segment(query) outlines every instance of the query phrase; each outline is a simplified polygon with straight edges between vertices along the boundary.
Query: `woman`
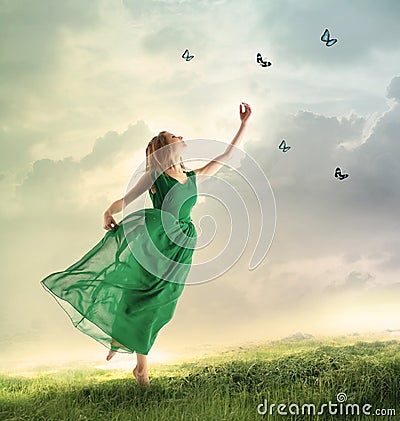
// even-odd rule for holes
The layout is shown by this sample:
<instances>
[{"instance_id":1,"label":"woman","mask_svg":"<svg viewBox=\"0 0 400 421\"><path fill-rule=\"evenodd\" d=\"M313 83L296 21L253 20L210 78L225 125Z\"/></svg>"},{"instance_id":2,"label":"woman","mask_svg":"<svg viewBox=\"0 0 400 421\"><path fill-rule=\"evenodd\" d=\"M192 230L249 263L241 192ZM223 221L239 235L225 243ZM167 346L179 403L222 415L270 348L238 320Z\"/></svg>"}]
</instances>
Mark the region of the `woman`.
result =
<instances>
[{"instance_id":1,"label":"woman","mask_svg":"<svg viewBox=\"0 0 400 421\"><path fill-rule=\"evenodd\" d=\"M108 231L100 242L96 245L77 262L63 271L50 274L41 281L42 286L50 293L67 313L75 327L110 349L106 359L110 360L116 352L136 352L137 363L133 373L139 384L148 387L150 383L148 375L147 356L161 328L172 319L178 299L182 292L190 267L197 238L197 233L190 215L192 209L197 200L197 175L214 175L232 155L233 146L238 146L251 111L249 104L243 103L239 106L241 125L238 132L224 153L200 168L193 170L187 170L180 155L182 148L187 146L181 137L163 130L149 142L146 151L146 172L124 197L112 203L104 213L104 228ZM154 208L146 208L130 213L117 224L113 216L148 189Z\"/></svg>"}]
</instances>

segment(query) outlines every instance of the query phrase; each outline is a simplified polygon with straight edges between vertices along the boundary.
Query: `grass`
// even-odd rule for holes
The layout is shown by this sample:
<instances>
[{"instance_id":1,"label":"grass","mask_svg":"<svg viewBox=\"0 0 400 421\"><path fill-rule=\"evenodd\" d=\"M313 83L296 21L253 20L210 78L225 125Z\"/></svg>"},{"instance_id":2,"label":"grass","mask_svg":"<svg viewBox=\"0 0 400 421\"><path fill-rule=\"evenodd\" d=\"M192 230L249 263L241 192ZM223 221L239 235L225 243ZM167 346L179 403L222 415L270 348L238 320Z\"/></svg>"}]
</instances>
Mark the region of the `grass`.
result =
<instances>
[{"instance_id":1,"label":"grass","mask_svg":"<svg viewBox=\"0 0 400 421\"><path fill-rule=\"evenodd\" d=\"M337 403L336 396L339 392L345 393L348 399L342 404L358 404L361 412L363 404L371 404L370 411L372 415L376 408L396 409L396 415L375 417L371 415L348 415L345 419L392 420L400 420L400 411L397 407L400 395L400 342L395 340L351 343L308 339L300 341L278 341L263 345L243 348L191 362L150 366L149 373L152 386L150 390L140 388L130 372L111 372L94 369L86 370L70 370L28 378L0 376L0 420L55 420L119 420L173 421L184 420L238 420L243 421L260 419L285 420L342 420L346 415L330 415L326 407L322 415L301 415L302 404L314 404L317 413L323 403ZM275 403L273 415L262 415L257 412L257 406L265 400L270 404ZM298 404L300 415L290 415L289 404ZM277 408L278 404L286 404L287 415L280 415Z\"/></svg>"}]
</instances>

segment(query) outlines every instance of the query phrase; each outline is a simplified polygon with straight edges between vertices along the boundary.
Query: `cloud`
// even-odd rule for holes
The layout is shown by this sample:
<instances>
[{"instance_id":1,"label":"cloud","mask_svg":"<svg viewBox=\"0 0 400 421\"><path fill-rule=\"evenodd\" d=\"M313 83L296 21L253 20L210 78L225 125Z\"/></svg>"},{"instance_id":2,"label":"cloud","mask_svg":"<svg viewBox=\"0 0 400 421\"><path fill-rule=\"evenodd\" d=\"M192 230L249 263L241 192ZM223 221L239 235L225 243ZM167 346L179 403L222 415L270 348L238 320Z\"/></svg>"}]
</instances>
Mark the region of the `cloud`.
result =
<instances>
[{"instance_id":1,"label":"cloud","mask_svg":"<svg viewBox=\"0 0 400 421\"><path fill-rule=\"evenodd\" d=\"M346 278L342 284L333 283L335 284L330 284L324 289L328 293L337 293L337 292L341 293L345 291L359 291L363 289L369 288L371 279L372 281L376 277L368 273L362 273L358 271L352 271Z\"/></svg>"},{"instance_id":2,"label":"cloud","mask_svg":"<svg viewBox=\"0 0 400 421\"><path fill-rule=\"evenodd\" d=\"M373 61L375 51L384 50L394 52L399 49L400 42L398 38L388 41L387 33L396 34L397 22L400 12L400 3L395 0L380 2L372 0L357 0L350 2L343 0L336 1L334 7L327 8L325 3L309 1L299 3L290 1L270 2L266 5L262 0L254 1L254 6L257 10L259 19L253 30L258 33L264 34L267 40L266 46L276 59L288 63L297 63L299 67L310 65L326 69L321 76L321 81L333 73L347 67L351 68L361 62L366 63ZM335 38L339 41L333 47L325 47L320 38L325 28L329 28L331 38Z\"/></svg>"},{"instance_id":3,"label":"cloud","mask_svg":"<svg viewBox=\"0 0 400 421\"><path fill-rule=\"evenodd\" d=\"M215 6L223 5L226 1L216 0L149 0L145 2L138 0L122 0L123 4L130 13L136 22L148 22L152 22L151 19L161 19L169 15L171 18L180 19L182 14L184 15L193 16L200 12L206 12ZM177 17L176 14L180 14Z\"/></svg>"},{"instance_id":4,"label":"cloud","mask_svg":"<svg viewBox=\"0 0 400 421\"><path fill-rule=\"evenodd\" d=\"M78 0L71 0L59 3L49 0L43 0L39 2L32 2L28 0L18 0L20 1L2 2L0 14L0 43L1 47L0 66L2 70L0 76L0 81L2 92L0 99L0 111L4 120L13 117L15 112L26 107L25 102L49 92L53 88L54 78L59 69L61 56L60 51L63 47L63 37L62 28L69 28L73 30L81 30L90 28L99 22L98 7L99 3L97 0L89 3L83 3Z\"/></svg>"},{"instance_id":5,"label":"cloud","mask_svg":"<svg viewBox=\"0 0 400 421\"><path fill-rule=\"evenodd\" d=\"M398 104L400 101L400 76L396 76L398 77L394 77L390 83L387 89L387 97L395 99Z\"/></svg>"},{"instance_id":6,"label":"cloud","mask_svg":"<svg viewBox=\"0 0 400 421\"><path fill-rule=\"evenodd\" d=\"M20 186L16 187L16 197L21 200L22 209L26 212L32 215L43 210L60 210L71 205L70 200L76 191L75 186L79 185L80 180L79 165L69 157L57 162L47 159L39 160L33 163L32 171L27 176Z\"/></svg>"},{"instance_id":7,"label":"cloud","mask_svg":"<svg viewBox=\"0 0 400 421\"><path fill-rule=\"evenodd\" d=\"M20 206L20 213L28 212L31 216L44 211L64 214L70 208L78 208L85 212L85 206L93 207L93 202L99 204L102 200L104 205L104 193L109 188L109 184L115 186L119 182L115 168L124 168L131 160L133 155L140 150L144 150L153 135L147 126L142 120L134 125L130 125L126 131L120 134L114 131L107 133L95 141L92 151L79 160L75 160L71 157L67 157L61 160L41 159L34 162L31 170L25 177L21 184L16 187L16 199ZM133 174L135 167L125 174L125 180ZM108 178L103 175L114 173L114 178ZM92 175L103 174L100 178ZM145 160L144 152L141 160Z\"/></svg>"},{"instance_id":8,"label":"cloud","mask_svg":"<svg viewBox=\"0 0 400 421\"><path fill-rule=\"evenodd\" d=\"M378 118L372 132L365 141L361 144L366 119L353 114L349 117L328 117L310 112L300 111L294 115L282 115L273 134L268 135L271 140L268 144L257 142L247 144L246 148L251 155L256 157L270 178L272 186L279 188L278 197L282 202L280 209L281 214L295 206L297 213L307 219L309 215L320 220L328 221L338 228L339 232L360 224L360 218L364 218L368 215L378 221L382 218L395 217L395 210L400 204L400 198L398 186L400 181L400 147L397 137L400 130L399 107L396 105ZM340 180L334 177L336 166L349 175L348 179ZM283 138L292 148L284 154L277 147ZM393 218L382 225L391 226ZM269 133L266 127L263 132Z\"/></svg>"},{"instance_id":9,"label":"cloud","mask_svg":"<svg viewBox=\"0 0 400 421\"><path fill-rule=\"evenodd\" d=\"M381 255L379 260L376 265L379 270L390 274L394 271L400 270L400 241L396 237L390 238L389 236L381 246ZM398 229L398 225L394 224L394 233Z\"/></svg>"},{"instance_id":10,"label":"cloud","mask_svg":"<svg viewBox=\"0 0 400 421\"><path fill-rule=\"evenodd\" d=\"M26 0L2 1L0 13L0 46L1 50L0 61L0 114L2 118L0 130L0 167L4 170L20 171L35 159L34 148L45 139L50 145L60 130L58 121L58 131L45 126L50 118L56 119L60 112L60 107L54 97L59 89L59 75L62 70L65 55L64 30L83 31L92 28L99 22L98 1L84 2L73 0L58 3L48 0L33 2ZM67 95L68 89L63 92L64 100Z\"/></svg>"},{"instance_id":11,"label":"cloud","mask_svg":"<svg viewBox=\"0 0 400 421\"><path fill-rule=\"evenodd\" d=\"M139 121L134 125L130 125L126 131L119 135L116 131L111 131L95 141L92 152L83 157L80 162L82 169L88 170L94 167L106 167L111 168L119 163L115 160L120 159L127 159L134 152L146 149L148 143L154 135L149 129L144 121ZM145 154L143 152L143 159L145 158Z\"/></svg>"}]
</instances>

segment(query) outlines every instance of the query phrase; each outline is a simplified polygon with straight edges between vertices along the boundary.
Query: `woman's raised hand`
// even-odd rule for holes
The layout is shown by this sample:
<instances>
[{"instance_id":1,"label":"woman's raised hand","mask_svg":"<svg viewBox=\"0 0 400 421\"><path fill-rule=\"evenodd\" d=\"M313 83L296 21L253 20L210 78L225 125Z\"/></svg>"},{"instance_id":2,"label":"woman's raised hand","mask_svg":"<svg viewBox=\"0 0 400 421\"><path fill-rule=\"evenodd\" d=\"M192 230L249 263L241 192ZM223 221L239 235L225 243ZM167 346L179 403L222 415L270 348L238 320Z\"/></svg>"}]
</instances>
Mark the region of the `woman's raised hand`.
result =
<instances>
[{"instance_id":1,"label":"woman's raised hand","mask_svg":"<svg viewBox=\"0 0 400 421\"><path fill-rule=\"evenodd\" d=\"M246 103L243 102L239 105L240 117L242 124L245 124L250 116L251 114L251 110L250 106ZM242 103L245 109L246 110L242 111Z\"/></svg>"}]
</instances>

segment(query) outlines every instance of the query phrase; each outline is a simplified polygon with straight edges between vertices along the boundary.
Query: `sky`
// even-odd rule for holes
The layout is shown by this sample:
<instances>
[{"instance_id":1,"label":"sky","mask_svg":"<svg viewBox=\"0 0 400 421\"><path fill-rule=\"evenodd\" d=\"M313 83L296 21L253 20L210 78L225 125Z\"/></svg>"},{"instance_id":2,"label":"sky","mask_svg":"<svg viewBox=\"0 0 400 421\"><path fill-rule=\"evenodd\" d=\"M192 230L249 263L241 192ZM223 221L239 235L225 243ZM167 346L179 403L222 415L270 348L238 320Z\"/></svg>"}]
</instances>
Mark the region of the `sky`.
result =
<instances>
[{"instance_id":1,"label":"sky","mask_svg":"<svg viewBox=\"0 0 400 421\"><path fill-rule=\"evenodd\" d=\"M274 228L267 254L255 271L247 269L253 249L247 249L234 265L213 281L187 286L179 300L173 320L162 329L150 353L154 356L183 354L190 349L208 349L218 345L279 338L299 331L314 334L339 334L400 328L400 241L399 237L400 173L400 40L397 35L400 7L398 0L338 0L331 5L316 1L272 1L132 0L0 1L0 193L3 201L0 207L2 288L0 312L2 367L19 360L56 361L70 357L104 358L108 350L73 327L65 313L39 283L44 277L75 262L104 236L103 211L114 201L124 195L133 172L144 161L146 144L162 129L189 139L211 139L229 144L240 127L239 104L246 101L253 109L240 147L257 162L266 177L276 211L269 216ZM199 199L191 215L198 230L212 218L216 226L215 245L223 244L226 215L235 211L223 208L199 186ZM194 262L211 260L217 248L212 244L194 253ZM235 185L234 169L222 169L218 176ZM337 42L329 48L320 38L326 28ZM151 206L147 193L137 199L137 207ZM258 219L254 203L247 202L251 221ZM272 65L264 68L256 60L257 52ZM350 176L342 180L334 176L337 167ZM181 57L186 48L195 57L188 62ZM283 153L278 147L283 138L291 148ZM256 239L256 230L250 226L252 245ZM246 196L246 185L239 189Z\"/></svg>"}]
</instances>

